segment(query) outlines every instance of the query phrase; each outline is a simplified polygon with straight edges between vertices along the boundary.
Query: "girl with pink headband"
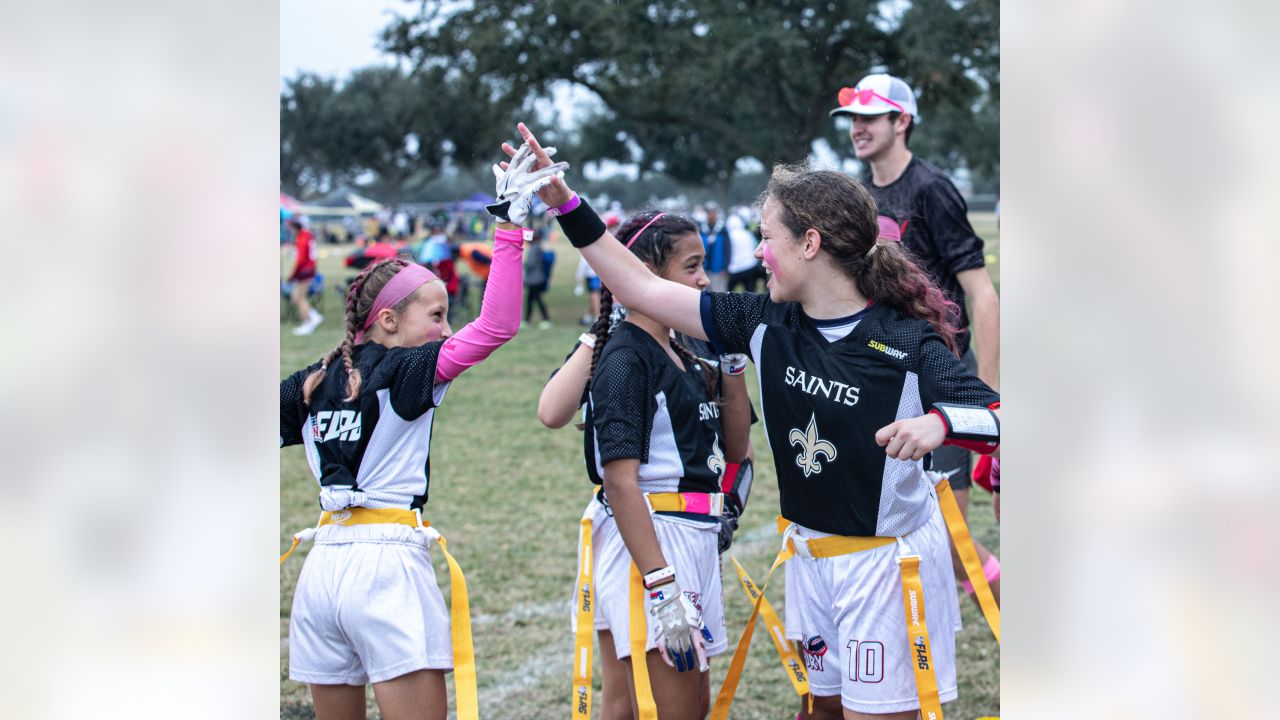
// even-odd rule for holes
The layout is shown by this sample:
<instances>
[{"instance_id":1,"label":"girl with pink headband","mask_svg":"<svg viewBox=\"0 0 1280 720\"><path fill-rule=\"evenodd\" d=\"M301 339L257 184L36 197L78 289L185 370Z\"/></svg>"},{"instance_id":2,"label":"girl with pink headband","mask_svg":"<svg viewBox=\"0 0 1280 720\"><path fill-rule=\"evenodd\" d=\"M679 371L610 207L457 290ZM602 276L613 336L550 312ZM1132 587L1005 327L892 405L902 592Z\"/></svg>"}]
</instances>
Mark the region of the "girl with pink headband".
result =
<instances>
[{"instance_id":1,"label":"girl with pink headband","mask_svg":"<svg viewBox=\"0 0 1280 720\"><path fill-rule=\"evenodd\" d=\"M447 708L445 673L453 670L459 720L476 720L478 713L465 580L438 532L422 516L431 483L429 453L433 416L454 379L516 335L521 320L523 224L536 191L568 165L561 163L532 172L532 154L505 169L495 166L498 202L488 208L496 220L492 269L478 318L454 334L447 320L448 301L445 286L429 269L397 257L370 266L353 282L346 299L346 334L341 344L318 362L281 381L281 446L304 443L307 459L320 487L321 521L295 536L294 547L302 540L315 540L296 585L290 622L290 679L310 684L317 718L364 717L366 683L371 683L384 717L445 719ZM427 550L436 539L450 566L452 602L447 611Z\"/></svg>"},{"instance_id":2,"label":"girl with pink headband","mask_svg":"<svg viewBox=\"0 0 1280 720\"><path fill-rule=\"evenodd\" d=\"M580 538L579 577L574 591L594 600L590 614L575 615L576 658L591 651L593 629L598 637L603 670L600 720L631 719L633 704L655 706L660 717L704 717L710 700L706 658L727 649L719 552L725 550L743 505L732 485L747 454L750 411L744 376L746 357L702 359L664 324L632 311L620 322L611 321L613 299L608 287L602 287L600 315L590 333L584 333L562 367L548 381L539 400L539 420L549 427L563 427L582 406L588 478L599 487L584 512ZM702 264L706 253L695 225L683 216L648 211L631 217L617 229L619 240L655 274L690 288L703 289L710 283ZM574 663L575 718L590 718L591 681L588 663ZM632 604L632 565L648 611L636 617ZM640 664L648 681L632 680ZM642 661L633 659L640 645Z\"/></svg>"}]
</instances>

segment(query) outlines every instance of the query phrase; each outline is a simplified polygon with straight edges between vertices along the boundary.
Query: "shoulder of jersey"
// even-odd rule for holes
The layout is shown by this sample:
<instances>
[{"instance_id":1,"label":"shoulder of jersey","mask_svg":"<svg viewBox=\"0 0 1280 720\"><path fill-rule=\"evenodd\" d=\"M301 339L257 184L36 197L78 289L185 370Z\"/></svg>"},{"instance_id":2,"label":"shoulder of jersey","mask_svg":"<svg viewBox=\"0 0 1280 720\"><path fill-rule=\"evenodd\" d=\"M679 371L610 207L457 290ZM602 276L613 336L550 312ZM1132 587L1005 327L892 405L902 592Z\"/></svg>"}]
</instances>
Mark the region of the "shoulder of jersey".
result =
<instances>
[{"instance_id":1,"label":"shoulder of jersey","mask_svg":"<svg viewBox=\"0 0 1280 720\"><path fill-rule=\"evenodd\" d=\"M928 321L913 317L900 310L886 307L879 312L874 313L864 321L869 324L864 335L867 348L875 352L901 364L912 365L916 362L923 339L932 329Z\"/></svg>"}]
</instances>

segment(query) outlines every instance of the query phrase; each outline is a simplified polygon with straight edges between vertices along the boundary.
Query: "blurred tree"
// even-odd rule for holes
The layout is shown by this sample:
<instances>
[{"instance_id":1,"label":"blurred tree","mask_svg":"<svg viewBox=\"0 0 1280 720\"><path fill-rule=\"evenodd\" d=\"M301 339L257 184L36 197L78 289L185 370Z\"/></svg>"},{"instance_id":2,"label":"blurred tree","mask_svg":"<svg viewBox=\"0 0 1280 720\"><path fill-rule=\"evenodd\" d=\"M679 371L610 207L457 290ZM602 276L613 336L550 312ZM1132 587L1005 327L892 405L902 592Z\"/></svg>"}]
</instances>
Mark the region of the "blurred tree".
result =
<instances>
[{"instance_id":1,"label":"blurred tree","mask_svg":"<svg viewBox=\"0 0 1280 720\"><path fill-rule=\"evenodd\" d=\"M512 125L514 117L478 95L462 79L441 66L409 74L394 66L359 68L339 87L335 81L304 73L288 81L281 97L281 177L284 190L294 193L321 193L343 184L359 188L383 201L398 202L424 185L448 162L469 166L493 154L492 138Z\"/></svg>"},{"instance_id":2,"label":"blurred tree","mask_svg":"<svg viewBox=\"0 0 1280 720\"><path fill-rule=\"evenodd\" d=\"M418 0L420 14L395 20L383 31L383 48L410 61L416 74L450 67L468 87L498 106L519 109L533 96L548 97L554 83L568 81L593 91L605 109L589 117L581 128L538 128L546 140L587 153L584 157L636 162L643 170L660 170L683 184L714 188L722 201L728 200L737 159L751 157L767 165L804 159L814 138L827 137L839 154L850 155L847 138L833 128L827 114L839 89L874 69L888 68L920 89L928 129L913 137L913 148L945 167L998 168L998 3L994 0L921 0L889 3L866 0L837 0L816 4L794 0L503 0L491 3L448 3Z\"/></svg>"}]
</instances>

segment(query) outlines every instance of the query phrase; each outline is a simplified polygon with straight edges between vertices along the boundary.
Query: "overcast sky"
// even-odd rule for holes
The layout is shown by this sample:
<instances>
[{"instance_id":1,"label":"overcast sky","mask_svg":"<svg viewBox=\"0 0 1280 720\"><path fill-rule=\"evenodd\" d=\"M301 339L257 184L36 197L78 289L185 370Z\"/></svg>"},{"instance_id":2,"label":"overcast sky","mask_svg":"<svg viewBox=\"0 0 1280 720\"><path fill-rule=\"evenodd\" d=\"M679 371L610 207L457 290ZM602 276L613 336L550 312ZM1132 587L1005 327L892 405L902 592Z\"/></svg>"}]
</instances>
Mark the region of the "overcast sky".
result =
<instances>
[{"instance_id":1,"label":"overcast sky","mask_svg":"<svg viewBox=\"0 0 1280 720\"><path fill-rule=\"evenodd\" d=\"M299 71L309 71L325 76L345 77L354 69L375 64L389 65L394 61L376 48L377 36L393 17L416 13L420 3L401 0L280 0L280 80L294 77ZM574 122L585 107L597 101L591 93L566 83L554 89L554 105L565 121ZM842 164L824 141L819 140L812 149L818 162L825 168ZM609 161L602 170L607 173L618 167ZM755 165L749 163L739 169L755 169ZM853 160L846 160L846 169L853 167Z\"/></svg>"},{"instance_id":2,"label":"overcast sky","mask_svg":"<svg viewBox=\"0 0 1280 720\"><path fill-rule=\"evenodd\" d=\"M373 64L390 64L392 59L375 48L377 35L388 23L393 16L410 14L418 9L418 3L401 0L280 0L280 71L282 79L294 77L299 71L310 71L326 76L345 76L353 69Z\"/></svg>"}]
</instances>

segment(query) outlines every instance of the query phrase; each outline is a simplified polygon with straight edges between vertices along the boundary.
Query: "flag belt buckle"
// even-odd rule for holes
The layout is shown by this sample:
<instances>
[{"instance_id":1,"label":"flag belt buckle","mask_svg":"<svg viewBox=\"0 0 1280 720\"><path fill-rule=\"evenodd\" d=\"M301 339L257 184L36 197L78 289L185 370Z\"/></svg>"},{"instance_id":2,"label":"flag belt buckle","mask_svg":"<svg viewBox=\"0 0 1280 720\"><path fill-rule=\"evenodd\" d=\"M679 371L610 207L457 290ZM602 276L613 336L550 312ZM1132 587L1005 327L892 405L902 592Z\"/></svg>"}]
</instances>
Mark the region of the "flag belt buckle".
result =
<instances>
[{"instance_id":1,"label":"flag belt buckle","mask_svg":"<svg viewBox=\"0 0 1280 720\"><path fill-rule=\"evenodd\" d=\"M670 492L666 493L646 493L644 498L653 512L684 512L718 517L723 515L724 507L724 493L682 492Z\"/></svg>"}]
</instances>

